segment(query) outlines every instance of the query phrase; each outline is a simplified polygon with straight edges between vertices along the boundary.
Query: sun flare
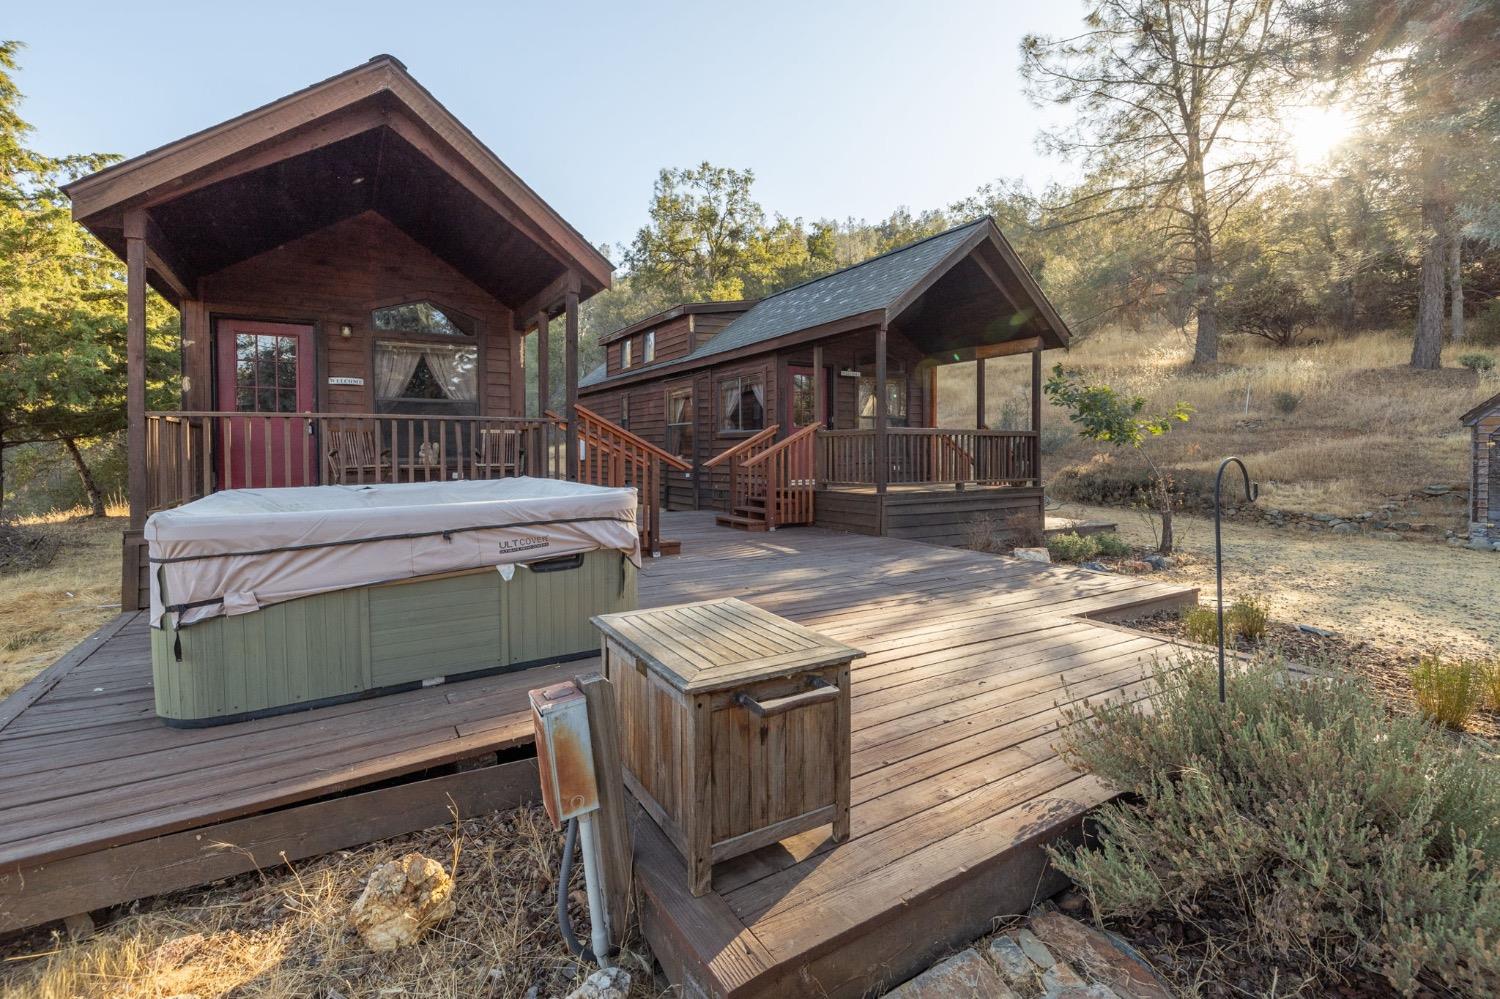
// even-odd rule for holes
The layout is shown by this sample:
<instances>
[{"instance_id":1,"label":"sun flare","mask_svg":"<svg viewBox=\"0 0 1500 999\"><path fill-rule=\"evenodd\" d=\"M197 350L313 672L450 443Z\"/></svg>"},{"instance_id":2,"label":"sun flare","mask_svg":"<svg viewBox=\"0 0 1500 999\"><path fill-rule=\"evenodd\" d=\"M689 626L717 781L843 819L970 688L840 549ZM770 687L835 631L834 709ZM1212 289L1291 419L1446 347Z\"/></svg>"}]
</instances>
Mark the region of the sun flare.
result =
<instances>
[{"instance_id":1,"label":"sun flare","mask_svg":"<svg viewBox=\"0 0 1500 999\"><path fill-rule=\"evenodd\" d=\"M1312 104L1287 109L1283 119L1283 126L1288 136L1293 156L1299 167L1309 167L1322 163L1351 138L1358 124L1356 117L1348 108L1338 104Z\"/></svg>"}]
</instances>

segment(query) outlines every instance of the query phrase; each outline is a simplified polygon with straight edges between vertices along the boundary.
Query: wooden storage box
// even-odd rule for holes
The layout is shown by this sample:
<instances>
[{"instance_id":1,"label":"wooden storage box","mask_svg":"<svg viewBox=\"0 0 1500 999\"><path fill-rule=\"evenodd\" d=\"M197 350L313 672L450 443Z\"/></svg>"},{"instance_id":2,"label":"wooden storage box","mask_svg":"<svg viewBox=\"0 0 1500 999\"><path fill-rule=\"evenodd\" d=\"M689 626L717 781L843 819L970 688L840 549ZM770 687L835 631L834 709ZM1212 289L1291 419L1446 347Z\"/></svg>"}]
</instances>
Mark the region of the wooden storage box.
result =
<instances>
[{"instance_id":1,"label":"wooden storage box","mask_svg":"<svg viewBox=\"0 0 1500 999\"><path fill-rule=\"evenodd\" d=\"M616 686L622 730L622 753L626 785L685 857L692 894L703 895L710 889L712 864L831 822L835 841L848 838L850 798L850 661L864 654L739 600L730 599L600 616L594 619L602 634L606 675Z\"/></svg>"}]
</instances>

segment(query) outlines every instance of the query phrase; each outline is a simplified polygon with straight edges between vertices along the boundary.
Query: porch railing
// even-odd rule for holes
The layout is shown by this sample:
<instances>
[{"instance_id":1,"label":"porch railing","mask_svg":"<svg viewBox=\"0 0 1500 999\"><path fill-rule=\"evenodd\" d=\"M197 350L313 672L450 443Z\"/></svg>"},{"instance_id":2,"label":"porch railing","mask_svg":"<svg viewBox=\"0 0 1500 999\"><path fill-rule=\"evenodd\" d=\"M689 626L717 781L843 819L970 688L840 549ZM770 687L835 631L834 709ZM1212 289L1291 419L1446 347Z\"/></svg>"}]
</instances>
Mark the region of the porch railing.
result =
<instances>
[{"instance_id":1,"label":"porch railing","mask_svg":"<svg viewBox=\"0 0 1500 999\"><path fill-rule=\"evenodd\" d=\"M661 554L661 519L663 466L681 471L691 471L692 465L582 406L576 406L580 481L597 485L636 488L639 496L638 515L643 547L653 555Z\"/></svg>"},{"instance_id":2,"label":"porch railing","mask_svg":"<svg viewBox=\"0 0 1500 999\"><path fill-rule=\"evenodd\" d=\"M787 525L810 524L814 522L814 504L817 425L812 425L797 431L785 439L743 461L742 467L765 497L765 516L769 529Z\"/></svg>"},{"instance_id":3,"label":"porch railing","mask_svg":"<svg viewBox=\"0 0 1500 999\"><path fill-rule=\"evenodd\" d=\"M527 475L558 478L563 475L563 432L549 419L361 414L269 414L226 412L171 411L147 413L146 440L149 510L174 506L224 489L245 487L482 479Z\"/></svg>"},{"instance_id":4,"label":"porch railing","mask_svg":"<svg viewBox=\"0 0 1500 999\"><path fill-rule=\"evenodd\" d=\"M760 476L745 467L746 462L764 453L774 445L780 425L771 425L741 441L705 462L703 468L710 471L723 467L727 469L729 489L729 509L731 513L749 515L752 507L758 509L764 500L764 486Z\"/></svg>"},{"instance_id":5,"label":"porch railing","mask_svg":"<svg viewBox=\"0 0 1500 999\"><path fill-rule=\"evenodd\" d=\"M888 484L923 484L1038 485L1038 449L1036 432L893 427L888 430ZM820 431L817 480L825 485L868 485L877 483L877 441L875 429Z\"/></svg>"}]
</instances>

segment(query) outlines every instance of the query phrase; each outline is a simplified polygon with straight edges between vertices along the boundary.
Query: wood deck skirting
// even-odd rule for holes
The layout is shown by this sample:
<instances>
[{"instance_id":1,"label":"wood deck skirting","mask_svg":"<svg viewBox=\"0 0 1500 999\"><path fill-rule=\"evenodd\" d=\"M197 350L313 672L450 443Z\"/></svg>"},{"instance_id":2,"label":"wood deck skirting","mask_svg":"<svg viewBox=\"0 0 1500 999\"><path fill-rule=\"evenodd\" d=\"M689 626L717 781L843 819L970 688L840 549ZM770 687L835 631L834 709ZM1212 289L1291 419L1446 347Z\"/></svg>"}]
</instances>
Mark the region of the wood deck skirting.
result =
<instances>
[{"instance_id":1,"label":"wood deck skirting","mask_svg":"<svg viewBox=\"0 0 1500 999\"><path fill-rule=\"evenodd\" d=\"M942 948L985 931L992 916L1022 909L1051 886L1040 844L1076 834L1082 812L1110 796L1107 789L1067 768L1052 749L1063 704L1096 697L1140 695L1149 660L1172 649L1159 638L1085 620L1191 602L1195 591L1152 581L1035 564L912 542L803 528L753 535L712 526L712 513L665 514L667 530L684 542L684 555L649 562L640 579L643 607L735 595L867 652L853 670L852 837L835 846L822 827L716 866L710 894L692 899L682 861L649 820L636 822L636 858L645 936L673 980L710 995L857 994L904 977ZM443 822L450 793L464 814L530 800L536 792L528 760L454 773L452 763L525 748L531 735L524 690L593 668L573 663L213 729L171 730L153 718L145 621L125 614L0 706L0 927L6 930L261 867Z\"/></svg>"}]
</instances>

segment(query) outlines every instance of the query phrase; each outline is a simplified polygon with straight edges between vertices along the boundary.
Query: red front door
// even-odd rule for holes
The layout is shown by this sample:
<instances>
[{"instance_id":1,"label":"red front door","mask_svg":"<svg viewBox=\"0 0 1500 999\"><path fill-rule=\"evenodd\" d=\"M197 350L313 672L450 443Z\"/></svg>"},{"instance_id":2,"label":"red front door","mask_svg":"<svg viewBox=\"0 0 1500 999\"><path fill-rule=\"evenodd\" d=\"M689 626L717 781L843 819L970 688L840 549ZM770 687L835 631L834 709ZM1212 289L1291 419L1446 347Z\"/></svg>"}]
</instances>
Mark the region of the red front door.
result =
<instances>
[{"instance_id":1,"label":"red front door","mask_svg":"<svg viewBox=\"0 0 1500 999\"><path fill-rule=\"evenodd\" d=\"M315 481L307 419L300 415L314 411L313 327L301 325L222 319L217 324L217 390L220 409L244 415L224 418L220 431L218 468L221 488L249 488L307 485Z\"/></svg>"}]
</instances>

